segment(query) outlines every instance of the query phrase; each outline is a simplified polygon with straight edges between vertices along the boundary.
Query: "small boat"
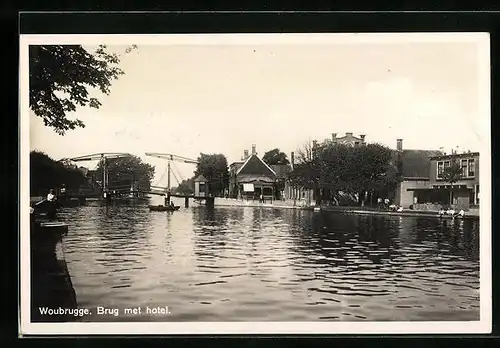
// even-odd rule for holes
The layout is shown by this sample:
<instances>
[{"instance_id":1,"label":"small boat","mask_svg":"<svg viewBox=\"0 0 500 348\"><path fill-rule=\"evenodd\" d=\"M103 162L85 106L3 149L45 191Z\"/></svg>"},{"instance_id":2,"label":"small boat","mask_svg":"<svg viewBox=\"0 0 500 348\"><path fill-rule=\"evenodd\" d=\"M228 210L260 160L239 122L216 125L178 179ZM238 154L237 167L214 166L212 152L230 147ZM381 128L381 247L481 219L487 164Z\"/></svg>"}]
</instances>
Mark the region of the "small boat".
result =
<instances>
[{"instance_id":1,"label":"small boat","mask_svg":"<svg viewBox=\"0 0 500 348\"><path fill-rule=\"evenodd\" d=\"M160 205L154 206L150 205L149 208L150 211L176 211L180 209L180 206L173 206L175 207Z\"/></svg>"}]
</instances>

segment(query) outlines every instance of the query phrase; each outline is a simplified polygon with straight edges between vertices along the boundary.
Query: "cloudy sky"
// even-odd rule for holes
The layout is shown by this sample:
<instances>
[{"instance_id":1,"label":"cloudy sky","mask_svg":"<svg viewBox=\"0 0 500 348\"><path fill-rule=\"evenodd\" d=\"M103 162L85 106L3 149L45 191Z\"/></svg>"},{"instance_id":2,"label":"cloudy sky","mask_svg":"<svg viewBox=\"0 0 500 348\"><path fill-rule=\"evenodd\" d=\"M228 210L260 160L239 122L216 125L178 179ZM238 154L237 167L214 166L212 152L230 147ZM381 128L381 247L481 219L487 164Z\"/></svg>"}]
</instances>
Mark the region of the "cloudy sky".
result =
<instances>
[{"instance_id":1,"label":"cloudy sky","mask_svg":"<svg viewBox=\"0 0 500 348\"><path fill-rule=\"evenodd\" d=\"M101 109L79 108L71 117L83 120L87 127L67 132L64 137L43 126L42 120L31 113L29 117L30 149L42 150L55 159L101 152L130 152L141 156L158 167L157 171L160 176L165 164L143 156L145 152L163 152L194 158L200 153L224 153L230 162L239 160L244 150L255 144L259 154L276 147L289 154L309 140L330 138L332 132L342 135L346 132L365 134L367 141L381 143L394 148L398 137L404 139L404 148L438 149L442 146L447 152L451 148L478 150L487 142L484 112L479 90L490 82L480 80L481 66L489 62L480 59L479 45L470 39L432 42L405 40L348 40L299 41L259 40L256 35L248 44L243 40L221 40L214 42L199 37L195 42L176 40L162 44L130 38L126 43L139 45L138 50L122 57L121 67L126 73L113 84L110 96L101 96ZM194 168L184 164L177 164L184 177L189 176ZM112 45L109 49L122 54L126 46Z\"/></svg>"}]
</instances>

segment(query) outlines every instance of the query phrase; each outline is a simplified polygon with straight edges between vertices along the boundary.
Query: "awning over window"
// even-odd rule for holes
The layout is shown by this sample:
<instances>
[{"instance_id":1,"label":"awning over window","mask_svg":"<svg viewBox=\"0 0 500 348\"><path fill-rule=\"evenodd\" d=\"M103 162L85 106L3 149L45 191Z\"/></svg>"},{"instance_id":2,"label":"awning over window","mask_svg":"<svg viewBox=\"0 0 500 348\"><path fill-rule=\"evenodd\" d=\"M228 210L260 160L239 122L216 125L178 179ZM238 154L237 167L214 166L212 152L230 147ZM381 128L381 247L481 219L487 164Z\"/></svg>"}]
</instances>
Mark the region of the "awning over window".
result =
<instances>
[{"instance_id":1,"label":"awning over window","mask_svg":"<svg viewBox=\"0 0 500 348\"><path fill-rule=\"evenodd\" d=\"M246 192L254 192L254 185L252 184L243 184L243 191Z\"/></svg>"}]
</instances>

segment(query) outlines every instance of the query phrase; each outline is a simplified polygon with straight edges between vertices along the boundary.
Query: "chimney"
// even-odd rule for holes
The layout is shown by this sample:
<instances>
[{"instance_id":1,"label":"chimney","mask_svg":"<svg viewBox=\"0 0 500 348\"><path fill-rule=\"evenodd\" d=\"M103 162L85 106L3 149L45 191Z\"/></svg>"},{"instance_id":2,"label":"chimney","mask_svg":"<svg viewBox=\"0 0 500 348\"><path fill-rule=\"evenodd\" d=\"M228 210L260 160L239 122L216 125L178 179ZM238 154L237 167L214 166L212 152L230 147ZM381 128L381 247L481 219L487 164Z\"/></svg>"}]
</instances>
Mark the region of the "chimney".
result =
<instances>
[{"instance_id":1,"label":"chimney","mask_svg":"<svg viewBox=\"0 0 500 348\"><path fill-rule=\"evenodd\" d=\"M252 146L252 155L256 155L256 146L254 143Z\"/></svg>"},{"instance_id":2,"label":"chimney","mask_svg":"<svg viewBox=\"0 0 500 348\"><path fill-rule=\"evenodd\" d=\"M332 141L335 142L336 141L337 133L332 133Z\"/></svg>"},{"instance_id":3,"label":"chimney","mask_svg":"<svg viewBox=\"0 0 500 348\"><path fill-rule=\"evenodd\" d=\"M294 152L291 152L291 168L293 171L294 165Z\"/></svg>"},{"instance_id":4,"label":"chimney","mask_svg":"<svg viewBox=\"0 0 500 348\"><path fill-rule=\"evenodd\" d=\"M365 134L361 134L360 137L362 142L365 142L365 139L366 135Z\"/></svg>"},{"instance_id":5,"label":"chimney","mask_svg":"<svg viewBox=\"0 0 500 348\"><path fill-rule=\"evenodd\" d=\"M249 156L249 151L248 150L244 150L244 154L243 159L246 160Z\"/></svg>"},{"instance_id":6,"label":"chimney","mask_svg":"<svg viewBox=\"0 0 500 348\"><path fill-rule=\"evenodd\" d=\"M403 151L403 139L397 139L397 151Z\"/></svg>"},{"instance_id":7,"label":"chimney","mask_svg":"<svg viewBox=\"0 0 500 348\"><path fill-rule=\"evenodd\" d=\"M352 137L353 135L353 133L351 132L346 132L346 137Z\"/></svg>"}]
</instances>

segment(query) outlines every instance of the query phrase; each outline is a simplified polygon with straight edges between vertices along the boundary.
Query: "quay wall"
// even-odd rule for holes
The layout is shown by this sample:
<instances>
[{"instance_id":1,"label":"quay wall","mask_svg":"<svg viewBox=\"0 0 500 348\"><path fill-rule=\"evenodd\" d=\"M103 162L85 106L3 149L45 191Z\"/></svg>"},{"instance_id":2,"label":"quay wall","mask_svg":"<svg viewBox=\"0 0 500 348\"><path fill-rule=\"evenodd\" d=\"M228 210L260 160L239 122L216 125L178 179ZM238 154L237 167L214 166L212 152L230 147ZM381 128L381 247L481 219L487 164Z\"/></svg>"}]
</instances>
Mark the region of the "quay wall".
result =
<instances>
[{"instance_id":1,"label":"quay wall","mask_svg":"<svg viewBox=\"0 0 500 348\"><path fill-rule=\"evenodd\" d=\"M267 200L263 203L259 202L259 200L245 200L229 198L222 198L216 197L214 202L214 206L231 206L254 207L282 208L295 209L305 209L310 208L305 201L296 201L294 206L294 200L281 201L283 200Z\"/></svg>"},{"instance_id":2,"label":"quay wall","mask_svg":"<svg viewBox=\"0 0 500 348\"><path fill-rule=\"evenodd\" d=\"M77 305L76 295L74 290L64 254L63 237L67 232L68 226L62 223L51 221L32 221L31 230L31 263L30 267L31 287L31 322L62 322L75 320L74 316L68 314L64 315L43 316L39 309L45 307L55 309L59 308L68 309L75 309Z\"/></svg>"},{"instance_id":3,"label":"quay wall","mask_svg":"<svg viewBox=\"0 0 500 348\"><path fill-rule=\"evenodd\" d=\"M437 217L437 211L423 210L412 210L406 209L402 212L397 212L382 210L373 207L349 206L322 205L321 210L325 211L340 212L352 214L388 215L401 216L416 216ZM215 198L214 206L221 206L263 207L274 208L299 209L311 210L314 206L308 205L306 201L296 201L294 206L294 200L281 201L283 200L268 201L264 203L261 203L257 200L242 200L227 198ZM468 217L479 217L479 209L475 210L471 210L465 215Z\"/></svg>"}]
</instances>

